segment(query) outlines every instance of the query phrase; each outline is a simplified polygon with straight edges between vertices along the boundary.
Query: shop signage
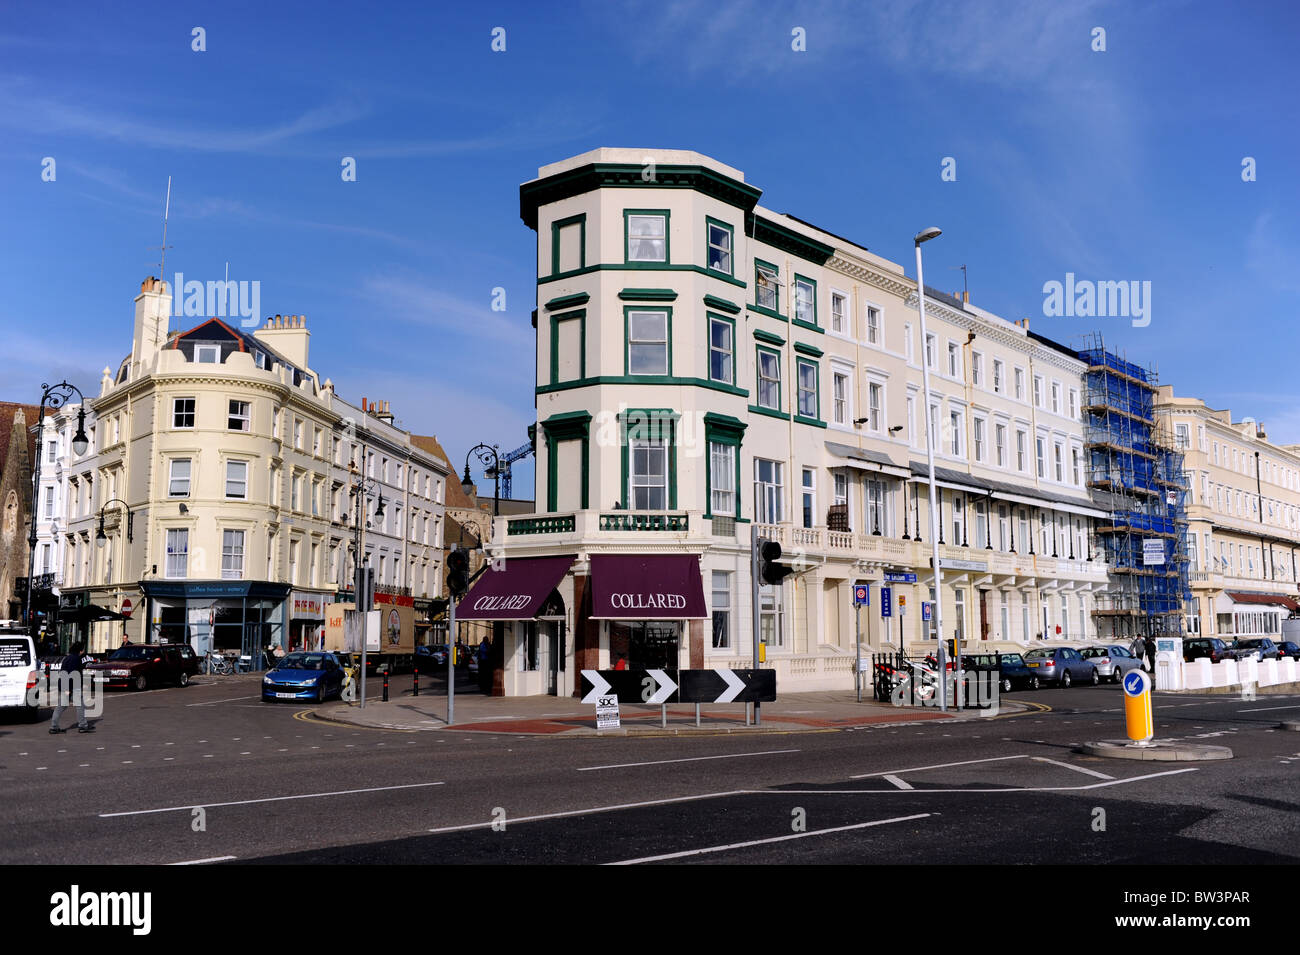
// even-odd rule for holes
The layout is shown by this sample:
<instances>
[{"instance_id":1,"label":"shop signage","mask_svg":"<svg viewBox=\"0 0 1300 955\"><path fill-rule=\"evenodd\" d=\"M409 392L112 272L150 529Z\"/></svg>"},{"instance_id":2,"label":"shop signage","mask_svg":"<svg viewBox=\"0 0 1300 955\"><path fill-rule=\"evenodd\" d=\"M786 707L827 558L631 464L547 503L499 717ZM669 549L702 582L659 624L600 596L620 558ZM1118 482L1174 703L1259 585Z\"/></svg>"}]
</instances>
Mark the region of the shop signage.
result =
<instances>
[{"instance_id":1,"label":"shop signage","mask_svg":"<svg viewBox=\"0 0 1300 955\"><path fill-rule=\"evenodd\" d=\"M596 728L600 730L611 729L619 729L621 725L620 718L619 700L617 696L603 696L597 698L595 702L597 723Z\"/></svg>"},{"instance_id":2,"label":"shop signage","mask_svg":"<svg viewBox=\"0 0 1300 955\"><path fill-rule=\"evenodd\" d=\"M988 569L988 562L944 558L940 558L939 562L940 568L949 569L975 571L982 571L986 572Z\"/></svg>"},{"instance_id":3,"label":"shop signage","mask_svg":"<svg viewBox=\"0 0 1300 955\"><path fill-rule=\"evenodd\" d=\"M917 578L915 573L907 572L892 572L888 571L884 573L884 581L892 583L916 583Z\"/></svg>"},{"instance_id":4,"label":"shop signage","mask_svg":"<svg viewBox=\"0 0 1300 955\"><path fill-rule=\"evenodd\" d=\"M660 609L685 610L686 605L686 599L684 595L676 593L616 593L610 594L610 604L617 609L637 610Z\"/></svg>"},{"instance_id":5,"label":"shop signage","mask_svg":"<svg viewBox=\"0 0 1300 955\"><path fill-rule=\"evenodd\" d=\"M291 619L317 619L321 620L325 619L324 606L324 595L295 591L291 595L291 604L292 610Z\"/></svg>"},{"instance_id":6,"label":"shop signage","mask_svg":"<svg viewBox=\"0 0 1300 955\"><path fill-rule=\"evenodd\" d=\"M519 610L526 608L532 598L527 594L517 594L513 595L489 595L477 598L472 605L473 609L481 611Z\"/></svg>"}]
</instances>

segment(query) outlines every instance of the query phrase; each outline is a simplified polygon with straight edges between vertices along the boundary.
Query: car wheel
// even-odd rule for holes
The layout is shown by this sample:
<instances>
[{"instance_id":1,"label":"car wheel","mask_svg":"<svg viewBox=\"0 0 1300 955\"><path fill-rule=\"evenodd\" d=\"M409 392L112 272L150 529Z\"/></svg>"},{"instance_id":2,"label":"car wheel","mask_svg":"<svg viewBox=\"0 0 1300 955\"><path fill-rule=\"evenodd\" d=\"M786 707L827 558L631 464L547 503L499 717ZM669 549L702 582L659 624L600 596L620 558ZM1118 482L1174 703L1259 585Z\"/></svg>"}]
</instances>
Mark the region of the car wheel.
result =
<instances>
[{"instance_id":1,"label":"car wheel","mask_svg":"<svg viewBox=\"0 0 1300 955\"><path fill-rule=\"evenodd\" d=\"M1033 691L1036 691L1040 689L1040 680L1038 676L1031 676L1028 681L1028 688Z\"/></svg>"},{"instance_id":2,"label":"car wheel","mask_svg":"<svg viewBox=\"0 0 1300 955\"><path fill-rule=\"evenodd\" d=\"M1071 684L1071 676L1069 670L1065 669L1060 681L1061 688L1069 688Z\"/></svg>"},{"instance_id":3,"label":"car wheel","mask_svg":"<svg viewBox=\"0 0 1300 955\"><path fill-rule=\"evenodd\" d=\"M1091 685L1095 686L1099 685L1101 681L1100 676L1096 667L1094 667L1091 674Z\"/></svg>"},{"instance_id":4,"label":"car wheel","mask_svg":"<svg viewBox=\"0 0 1300 955\"><path fill-rule=\"evenodd\" d=\"M316 701L319 705L324 702L326 698L326 688L323 682L318 688L316 697Z\"/></svg>"},{"instance_id":5,"label":"car wheel","mask_svg":"<svg viewBox=\"0 0 1300 955\"><path fill-rule=\"evenodd\" d=\"M141 691L147 689L148 684L147 677L143 675L135 677L133 685L134 689Z\"/></svg>"},{"instance_id":6,"label":"car wheel","mask_svg":"<svg viewBox=\"0 0 1300 955\"><path fill-rule=\"evenodd\" d=\"M1005 693L1010 693L1012 690L1012 682L1009 677L1005 677L1002 681L1002 691Z\"/></svg>"},{"instance_id":7,"label":"car wheel","mask_svg":"<svg viewBox=\"0 0 1300 955\"><path fill-rule=\"evenodd\" d=\"M1122 671L1117 665L1112 675L1111 683L1119 684L1122 680Z\"/></svg>"},{"instance_id":8,"label":"car wheel","mask_svg":"<svg viewBox=\"0 0 1300 955\"><path fill-rule=\"evenodd\" d=\"M190 685L190 677L187 671L182 671L178 681L180 686L183 687Z\"/></svg>"}]
</instances>

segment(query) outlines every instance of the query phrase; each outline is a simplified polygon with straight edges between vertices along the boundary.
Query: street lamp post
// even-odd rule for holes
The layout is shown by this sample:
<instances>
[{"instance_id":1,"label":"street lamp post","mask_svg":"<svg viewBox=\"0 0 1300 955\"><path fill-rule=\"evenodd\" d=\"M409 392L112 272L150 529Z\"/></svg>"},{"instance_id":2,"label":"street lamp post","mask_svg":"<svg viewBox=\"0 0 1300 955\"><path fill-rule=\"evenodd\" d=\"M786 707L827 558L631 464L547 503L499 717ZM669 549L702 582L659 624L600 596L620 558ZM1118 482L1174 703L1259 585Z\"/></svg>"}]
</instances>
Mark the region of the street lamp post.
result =
<instances>
[{"instance_id":1,"label":"street lamp post","mask_svg":"<svg viewBox=\"0 0 1300 955\"><path fill-rule=\"evenodd\" d=\"M36 545L38 541L37 527L43 435L43 420L46 406L56 410L64 406L71 398L74 392L80 400L76 433L72 441L72 450L78 457L86 452L89 442L84 428L85 414L85 396L74 386L65 380L55 385L42 384L42 395L36 428L36 458L33 473L29 543L29 556L25 612L28 634L34 638L32 602Z\"/></svg>"},{"instance_id":2,"label":"street lamp post","mask_svg":"<svg viewBox=\"0 0 1300 955\"><path fill-rule=\"evenodd\" d=\"M930 227L916 234L914 238L917 272L917 299L922 349L922 374L925 400L926 442L932 553L933 587L935 596L934 617L938 646L939 672L938 676L940 709L947 711L947 686L942 621L942 600L939 550L938 519L936 511L937 495L934 468L935 437L931 412L931 394L929 374L929 352L924 303L925 291L923 276L921 244L942 234L940 228ZM960 647L958 643L956 665L960 666ZM960 687L960 676L958 672L954 688Z\"/></svg>"},{"instance_id":3,"label":"street lamp post","mask_svg":"<svg viewBox=\"0 0 1300 955\"><path fill-rule=\"evenodd\" d=\"M121 504L126 514L126 541L129 545L133 540L133 513L125 501L117 498L107 500L101 508L99 524L95 539L97 547L104 547L107 542L107 537L105 533L105 512L108 506L115 503ZM126 623L124 619L123 626L123 637L126 638ZM124 547L123 564L126 563L127 555ZM106 584L112 586L112 581L107 579L106 573ZM143 636L141 643L148 642ZM111 562L112 553L110 549L109 557Z\"/></svg>"},{"instance_id":4,"label":"street lamp post","mask_svg":"<svg viewBox=\"0 0 1300 955\"><path fill-rule=\"evenodd\" d=\"M469 473L469 457L478 453L479 460L485 465L486 471L492 474L494 481L494 517L499 516L499 493L500 461L498 453L495 447L481 443L468 451L462 481L462 488L467 496L473 494L475 490L475 485ZM491 455L492 465L487 464L486 455Z\"/></svg>"},{"instance_id":5,"label":"street lamp post","mask_svg":"<svg viewBox=\"0 0 1300 955\"><path fill-rule=\"evenodd\" d=\"M367 613L371 609L366 599L367 592L364 559L364 537L367 494L377 486L376 480L365 478L362 470L357 469L355 463L349 468L352 481L349 492L353 499L354 521L354 602L359 621L361 636L361 678L360 705L363 709L366 705L367 635ZM377 497L376 519L383 518L385 502L381 491ZM363 444L361 457L363 468L367 460L368 450Z\"/></svg>"}]
</instances>

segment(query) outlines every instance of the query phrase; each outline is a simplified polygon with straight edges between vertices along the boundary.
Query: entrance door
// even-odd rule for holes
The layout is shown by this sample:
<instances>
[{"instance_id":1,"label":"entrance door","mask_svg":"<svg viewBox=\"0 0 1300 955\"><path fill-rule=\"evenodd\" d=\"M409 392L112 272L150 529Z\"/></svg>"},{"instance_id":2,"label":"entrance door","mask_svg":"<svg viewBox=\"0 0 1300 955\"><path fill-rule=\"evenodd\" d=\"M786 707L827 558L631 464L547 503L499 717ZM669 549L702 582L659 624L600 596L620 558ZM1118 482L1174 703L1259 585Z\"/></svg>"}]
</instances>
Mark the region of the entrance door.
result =
<instances>
[{"instance_id":1,"label":"entrance door","mask_svg":"<svg viewBox=\"0 0 1300 955\"><path fill-rule=\"evenodd\" d=\"M551 621L546 624L546 651L548 655L546 672L547 676L547 693L554 696L559 694L559 673L562 667L563 657L565 650L562 637L563 621Z\"/></svg>"}]
</instances>

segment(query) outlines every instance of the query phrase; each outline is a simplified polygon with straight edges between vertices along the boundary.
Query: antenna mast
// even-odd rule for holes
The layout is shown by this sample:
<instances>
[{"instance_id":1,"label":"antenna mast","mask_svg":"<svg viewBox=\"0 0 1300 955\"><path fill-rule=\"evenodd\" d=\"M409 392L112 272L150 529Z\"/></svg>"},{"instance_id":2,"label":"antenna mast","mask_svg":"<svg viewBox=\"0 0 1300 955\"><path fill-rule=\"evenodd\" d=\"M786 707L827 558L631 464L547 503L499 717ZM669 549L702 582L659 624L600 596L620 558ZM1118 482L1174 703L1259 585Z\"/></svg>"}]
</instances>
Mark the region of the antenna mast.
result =
<instances>
[{"instance_id":1,"label":"antenna mast","mask_svg":"<svg viewBox=\"0 0 1300 955\"><path fill-rule=\"evenodd\" d=\"M165 274L165 257L166 251L169 247L166 241L170 202L171 180L169 175L168 181L165 205L162 238L162 244L160 248L160 256L159 271L164 291L167 286ZM153 343L157 345L161 339L159 327L163 316L157 316L154 323Z\"/></svg>"}]
</instances>

